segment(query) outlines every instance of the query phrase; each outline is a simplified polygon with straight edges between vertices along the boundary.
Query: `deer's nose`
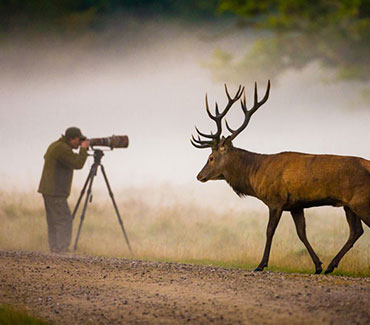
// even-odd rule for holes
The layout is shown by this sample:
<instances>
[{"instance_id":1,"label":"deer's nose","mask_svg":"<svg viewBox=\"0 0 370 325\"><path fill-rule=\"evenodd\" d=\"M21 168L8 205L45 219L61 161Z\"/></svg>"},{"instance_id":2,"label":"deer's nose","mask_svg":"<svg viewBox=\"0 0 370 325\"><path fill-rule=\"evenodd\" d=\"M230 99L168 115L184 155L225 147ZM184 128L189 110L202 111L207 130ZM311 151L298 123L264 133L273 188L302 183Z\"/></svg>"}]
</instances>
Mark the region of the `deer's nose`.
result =
<instances>
[{"instance_id":1,"label":"deer's nose","mask_svg":"<svg viewBox=\"0 0 370 325\"><path fill-rule=\"evenodd\" d=\"M207 180L207 178L206 177L201 174L203 173L199 173L197 176L197 180L201 182L206 182Z\"/></svg>"}]
</instances>

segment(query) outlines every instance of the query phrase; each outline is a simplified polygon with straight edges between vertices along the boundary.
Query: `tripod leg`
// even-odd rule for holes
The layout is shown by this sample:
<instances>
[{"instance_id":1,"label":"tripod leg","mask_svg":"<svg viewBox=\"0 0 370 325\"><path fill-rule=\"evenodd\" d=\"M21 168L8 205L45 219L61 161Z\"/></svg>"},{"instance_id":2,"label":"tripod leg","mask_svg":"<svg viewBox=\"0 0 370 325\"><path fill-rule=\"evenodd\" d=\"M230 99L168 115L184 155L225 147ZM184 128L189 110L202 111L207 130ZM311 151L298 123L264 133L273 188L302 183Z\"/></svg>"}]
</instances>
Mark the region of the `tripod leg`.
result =
<instances>
[{"instance_id":1,"label":"tripod leg","mask_svg":"<svg viewBox=\"0 0 370 325\"><path fill-rule=\"evenodd\" d=\"M75 241L74 247L74 251L76 251L79 238L83 222L85 217L87 206L88 203L91 196L91 191L93 183L94 178L96 174L97 173L93 171L93 166L89 175L89 184L87 193L84 204L83 209L81 216L78 230Z\"/></svg>"},{"instance_id":2,"label":"tripod leg","mask_svg":"<svg viewBox=\"0 0 370 325\"><path fill-rule=\"evenodd\" d=\"M130 251L131 255L133 255L133 251L132 251L129 240L124 227L123 222L121 217L117 206L115 201L114 196L112 191L103 165L99 165L101 166L101 170L103 174L108 190L113 203L114 208L120 224L124 237Z\"/></svg>"},{"instance_id":3,"label":"tripod leg","mask_svg":"<svg viewBox=\"0 0 370 325\"><path fill-rule=\"evenodd\" d=\"M73 220L75 217L75 215L77 211L83 196L84 196L86 189L90 179L92 173L92 169L90 169L90 171L84 185L82 189L79 197L75 207L72 214Z\"/></svg>"}]
</instances>

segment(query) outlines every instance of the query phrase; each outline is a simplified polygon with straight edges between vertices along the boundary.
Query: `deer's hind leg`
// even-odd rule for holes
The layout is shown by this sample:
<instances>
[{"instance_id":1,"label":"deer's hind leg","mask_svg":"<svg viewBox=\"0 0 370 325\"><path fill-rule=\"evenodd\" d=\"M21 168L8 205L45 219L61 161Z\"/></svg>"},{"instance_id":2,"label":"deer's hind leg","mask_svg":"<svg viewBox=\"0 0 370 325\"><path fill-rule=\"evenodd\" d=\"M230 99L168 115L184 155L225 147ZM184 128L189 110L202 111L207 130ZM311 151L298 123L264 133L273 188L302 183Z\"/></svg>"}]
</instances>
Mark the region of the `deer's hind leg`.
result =
<instances>
[{"instance_id":1,"label":"deer's hind leg","mask_svg":"<svg viewBox=\"0 0 370 325\"><path fill-rule=\"evenodd\" d=\"M315 265L315 274L320 274L322 271L322 263L319 258L316 254L308 241L306 234L306 227L304 213L303 209L296 209L298 210L293 210L292 209L291 214L295 223L296 228L298 236L303 243L307 249Z\"/></svg>"},{"instance_id":2,"label":"deer's hind leg","mask_svg":"<svg viewBox=\"0 0 370 325\"><path fill-rule=\"evenodd\" d=\"M337 255L333 258L325 272L325 274L331 273L338 265L340 261L347 252L352 248L354 244L363 233L363 229L360 217L356 214L348 207L344 207L348 224L349 224L350 232L349 238Z\"/></svg>"}]
</instances>

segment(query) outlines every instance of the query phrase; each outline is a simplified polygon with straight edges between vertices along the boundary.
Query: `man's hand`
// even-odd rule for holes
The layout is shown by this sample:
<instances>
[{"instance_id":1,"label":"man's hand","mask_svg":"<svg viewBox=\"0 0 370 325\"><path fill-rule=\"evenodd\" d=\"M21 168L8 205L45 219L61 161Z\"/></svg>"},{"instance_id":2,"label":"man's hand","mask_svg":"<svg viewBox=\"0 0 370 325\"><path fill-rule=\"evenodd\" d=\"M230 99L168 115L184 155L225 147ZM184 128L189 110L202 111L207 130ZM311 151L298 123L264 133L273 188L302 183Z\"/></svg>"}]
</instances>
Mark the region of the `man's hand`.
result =
<instances>
[{"instance_id":1,"label":"man's hand","mask_svg":"<svg viewBox=\"0 0 370 325\"><path fill-rule=\"evenodd\" d=\"M86 140L82 141L80 145L82 147L80 148L88 149L90 142L87 138Z\"/></svg>"}]
</instances>

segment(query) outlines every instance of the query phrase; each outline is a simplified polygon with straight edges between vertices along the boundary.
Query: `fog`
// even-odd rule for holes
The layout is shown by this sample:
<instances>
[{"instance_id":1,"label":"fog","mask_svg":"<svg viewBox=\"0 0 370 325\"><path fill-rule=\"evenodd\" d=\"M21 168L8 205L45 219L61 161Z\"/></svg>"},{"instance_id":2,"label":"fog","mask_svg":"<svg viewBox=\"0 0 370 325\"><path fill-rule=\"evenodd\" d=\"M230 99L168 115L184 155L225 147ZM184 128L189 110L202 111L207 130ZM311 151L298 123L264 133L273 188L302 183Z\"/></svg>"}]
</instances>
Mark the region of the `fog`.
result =
<instances>
[{"instance_id":1,"label":"fog","mask_svg":"<svg viewBox=\"0 0 370 325\"><path fill-rule=\"evenodd\" d=\"M167 24L152 23L145 25L138 24L116 31L114 36L107 34L82 37L69 41L48 37L16 40L2 43L0 50L0 143L2 152L0 164L1 187L36 191L43 166L43 156L49 144L59 138L68 126L79 126L88 137L100 137L126 133L130 140L129 148L106 152L103 162L114 190L130 187L155 187L166 184L174 189L187 187L198 193L211 193L218 189L231 192L226 185L215 182L201 184L196 181L196 175L205 163L211 149L195 149L189 142L195 124L202 131L208 133L216 128L205 112L204 96L207 91L213 109L215 100L222 106L227 102L222 81L216 80L205 64L217 47L242 56L258 35L251 30L222 37L210 37L222 31L222 26L205 26L189 27ZM369 103L360 98L361 83L334 81L333 73L322 69L318 63L314 63L302 70L292 70L280 76L271 76L273 81L269 100L252 118L248 127L234 140L234 145L252 151L263 153L274 153L282 151L299 151L313 153L328 153L360 156L369 159L370 114ZM242 120L242 113L237 103L227 118L234 129ZM83 170L75 172L75 186L81 186L92 163L91 157ZM253 85L246 76L246 91L249 105L253 94ZM261 98L265 90L267 81L258 85ZM237 84L229 84L230 93L235 92ZM101 188L104 184L99 180L96 186Z\"/></svg>"}]
</instances>

